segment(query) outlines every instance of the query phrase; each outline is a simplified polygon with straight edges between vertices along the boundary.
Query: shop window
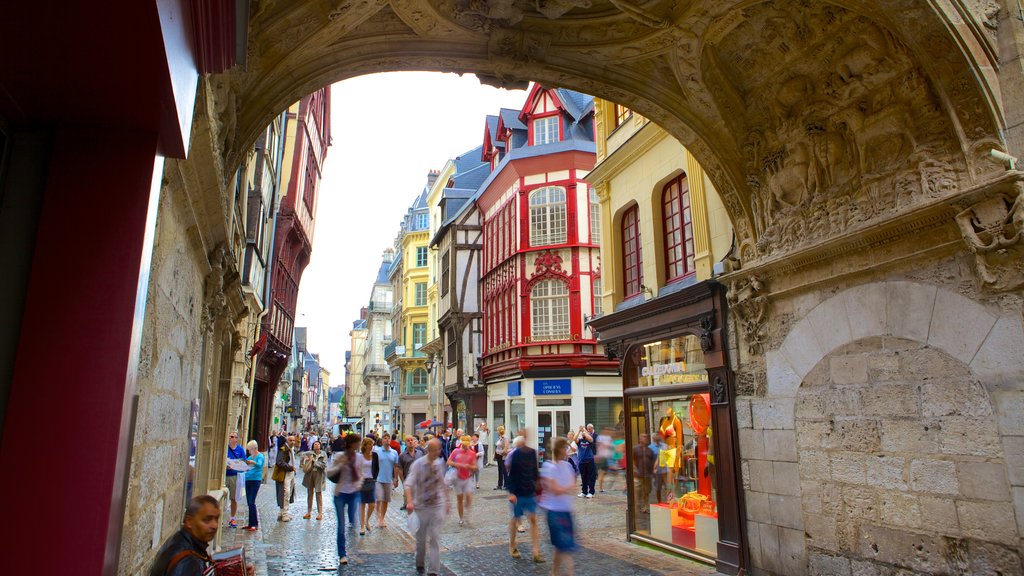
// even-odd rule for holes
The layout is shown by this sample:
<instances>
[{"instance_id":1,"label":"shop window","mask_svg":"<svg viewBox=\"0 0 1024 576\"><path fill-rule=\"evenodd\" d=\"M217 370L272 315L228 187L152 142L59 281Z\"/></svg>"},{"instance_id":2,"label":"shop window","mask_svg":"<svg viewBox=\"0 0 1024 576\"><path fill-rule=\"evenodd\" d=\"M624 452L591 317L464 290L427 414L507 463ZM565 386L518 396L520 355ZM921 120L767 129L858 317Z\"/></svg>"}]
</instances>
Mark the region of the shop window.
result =
<instances>
[{"instance_id":1,"label":"shop window","mask_svg":"<svg viewBox=\"0 0 1024 576\"><path fill-rule=\"evenodd\" d=\"M694 256L693 233L689 191L685 174L664 186L662 197L665 235L664 239L666 272L666 282L670 282L690 274L694 269Z\"/></svg>"},{"instance_id":2,"label":"shop window","mask_svg":"<svg viewBox=\"0 0 1024 576\"><path fill-rule=\"evenodd\" d=\"M567 340L569 336L569 296L566 284L560 280L553 279L540 282L534 286L531 292L531 336L534 341Z\"/></svg>"},{"instance_id":3,"label":"shop window","mask_svg":"<svg viewBox=\"0 0 1024 576\"><path fill-rule=\"evenodd\" d=\"M529 197L530 213L530 242L531 246L562 244L566 243L566 198L564 189L557 187L546 187L531 192Z\"/></svg>"},{"instance_id":4,"label":"shop window","mask_svg":"<svg viewBox=\"0 0 1024 576\"><path fill-rule=\"evenodd\" d=\"M623 284L624 298L629 298L639 295L643 284L642 255L638 213L638 206L634 206L626 211L622 219Z\"/></svg>"},{"instance_id":5,"label":"shop window","mask_svg":"<svg viewBox=\"0 0 1024 576\"><path fill-rule=\"evenodd\" d=\"M657 544L681 550L688 554L707 559L715 559L719 537L716 483L715 433L703 356L698 339L692 335L645 344L637 368L639 386L628 391L629 412L626 424L628 435L632 442L627 458L632 462L632 483L629 489L630 507L633 534ZM670 394L660 390L673 385L677 391Z\"/></svg>"},{"instance_id":6,"label":"shop window","mask_svg":"<svg viewBox=\"0 0 1024 576\"><path fill-rule=\"evenodd\" d=\"M611 397L607 398L584 398L586 424L594 424L596 432L604 429L619 430L620 438L623 433L624 421L624 405L621 397Z\"/></svg>"}]
</instances>

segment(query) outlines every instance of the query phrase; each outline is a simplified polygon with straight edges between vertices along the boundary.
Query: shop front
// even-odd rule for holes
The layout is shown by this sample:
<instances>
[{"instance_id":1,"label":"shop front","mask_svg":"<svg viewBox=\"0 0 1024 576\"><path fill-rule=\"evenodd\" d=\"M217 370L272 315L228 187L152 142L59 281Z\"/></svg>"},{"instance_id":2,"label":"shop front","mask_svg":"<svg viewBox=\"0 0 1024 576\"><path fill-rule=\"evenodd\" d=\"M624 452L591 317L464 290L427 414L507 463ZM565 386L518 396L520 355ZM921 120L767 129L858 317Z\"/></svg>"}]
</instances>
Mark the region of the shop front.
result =
<instances>
[{"instance_id":1,"label":"shop front","mask_svg":"<svg viewBox=\"0 0 1024 576\"><path fill-rule=\"evenodd\" d=\"M628 482L628 539L661 547L691 558L715 564L720 573L735 574L747 564L741 482L739 473L732 373L728 368L724 287L714 281L705 281L676 292L591 321L609 355L618 358L622 367L622 395L625 417L623 451Z\"/></svg>"},{"instance_id":2,"label":"shop front","mask_svg":"<svg viewBox=\"0 0 1024 576\"><path fill-rule=\"evenodd\" d=\"M620 379L612 376L582 375L569 377L547 378L525 378L488 385L488 418L493 432L503 425L510 440L520 430L527 428L535 432L530 444L536 445L542 460L553 438L565 435L591 422L599 429L610 418L624 417Z\"/></svg>"}]
</instances>

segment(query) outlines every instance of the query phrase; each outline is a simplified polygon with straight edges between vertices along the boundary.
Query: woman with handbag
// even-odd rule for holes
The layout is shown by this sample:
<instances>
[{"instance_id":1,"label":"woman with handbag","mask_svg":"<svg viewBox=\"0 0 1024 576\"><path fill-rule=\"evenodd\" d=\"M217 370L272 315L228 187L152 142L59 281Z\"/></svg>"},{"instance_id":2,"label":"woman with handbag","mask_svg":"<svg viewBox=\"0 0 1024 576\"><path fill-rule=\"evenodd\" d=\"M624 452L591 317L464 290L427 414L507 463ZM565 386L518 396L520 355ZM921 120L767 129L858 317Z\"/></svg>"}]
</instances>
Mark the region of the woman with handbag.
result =
<instances>
[{"instance_id":1,"label":"woman with handbag","mask_svg":"<svg viewBox=\"0 0 1024 576\"><path fill-rule=\"evenodd\" d=\"M341 446L342 450L335 453L334 460L326 471L326 475L329 480L335 483L334 492L334 502L337 518L337 543L340 566L348 563L346 547L345 530L345 509L347 505L349 527L354 527L356 522L356 510L360 504L360 493L362 486L362 475L358 465L358 456L356 449L360 443L360 437L356 434L351 434L345 437Z\"/></svg>"},{"instance_id":2,"label":"woman with handbag","mask_svg":"<svg viewBox=\"0 0 1024 576\"><path fill-rule=\"evenodd\" d=\"M365 535L371 528L369 523L372 519L376 501L375 497L376 481L373 466L375 441L370 438L363 438L360 451L356 458L363 482L360 493L361 502L360 509L360 535Z\"/></svg>"},{"instance_id":3,"label":"woman with handbag","mask_svg":"<svg viewBox=\"0 0 1024 576\"><path fill-rule=\"evenodd\" d=\"M325 487L325 472L327 465L327 460L320 441L313 441L312 451L304 457L302 469L304 473L303 484L307 489L307 514L302 517L306 519L311 519L314 495L317 506L317 520L322 520L322 493Z\"/></svg>"}]
</instances>

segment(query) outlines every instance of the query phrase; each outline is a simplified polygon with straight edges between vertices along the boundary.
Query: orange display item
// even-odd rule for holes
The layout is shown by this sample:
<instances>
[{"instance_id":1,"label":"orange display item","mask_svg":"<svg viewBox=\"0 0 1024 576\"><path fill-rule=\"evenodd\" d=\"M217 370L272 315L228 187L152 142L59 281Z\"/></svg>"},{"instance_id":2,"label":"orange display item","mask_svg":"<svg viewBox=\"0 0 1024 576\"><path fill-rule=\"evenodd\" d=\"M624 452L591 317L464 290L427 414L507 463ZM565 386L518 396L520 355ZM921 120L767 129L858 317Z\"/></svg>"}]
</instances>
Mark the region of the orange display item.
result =
<instances>
[{"instance_id":1,"label":"orange display item","mask_svg":"<svg viewBox=\"0 0 1024 576\"><path fill-rule=\"evenodd\" d=\"M697 394L692 397L688 409L691 426L697 435L703 435L707 429L711 419L710 398L709 394L706 393L702 394Z\"/></svg>"}]
</instances>

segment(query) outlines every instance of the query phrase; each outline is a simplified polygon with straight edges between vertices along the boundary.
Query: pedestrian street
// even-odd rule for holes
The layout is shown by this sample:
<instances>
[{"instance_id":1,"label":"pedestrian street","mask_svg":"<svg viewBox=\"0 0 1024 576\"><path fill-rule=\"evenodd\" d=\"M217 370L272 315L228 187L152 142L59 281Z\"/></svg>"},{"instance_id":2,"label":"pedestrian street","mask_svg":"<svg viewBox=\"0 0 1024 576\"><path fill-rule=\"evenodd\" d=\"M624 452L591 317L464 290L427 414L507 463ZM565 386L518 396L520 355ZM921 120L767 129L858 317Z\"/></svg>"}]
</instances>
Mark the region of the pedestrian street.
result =
<instances>
[{"instance_id":1,"label":"pedestrian street","mask_svg":"<svg viewBox=\"0 0 1024 576\"><path fill-rule=\"evenodd\" d=\"M279 522L273 482L268 480L260 489L257 502L261 529L252 533L228 527L225 519L222 530L222 548L245 546L248 561L256 566L256 576L320 575L334 573L362 576L415 575L414 561L415 537L406 529L406 513L400 509L403 498L400 488L396 489L387 517L388 528L378 528L375 519L367 536L358 536L358 528L349 528L346 534L350 563L339 570L336 543L336 518L332 498L325 491L323 520L317 522L315 503L312 519L303 519L306 509L306 492L299 477L294 501L291 505L292 522ZM496 485L496 467L484 468L467 525L460 528L453 496L451 513L446 522L441 541L442 574L450 576L550 575L552 551L543 512L538 513L541 553L548 560L540 565L532 562L529 532L516 536L522 559L514 560L508 552L508 528L509 512L506 492L491 489ZM577 499L574 518L580 547L575 556L576 575L653 576L657 575L690 576L715 574L713 568L657 550L625 542L626 500L624 486L620 478L614 488L591 499ZM242 506L239 526L243 526L244 510Z\"/></svg>"}]
</instances>

